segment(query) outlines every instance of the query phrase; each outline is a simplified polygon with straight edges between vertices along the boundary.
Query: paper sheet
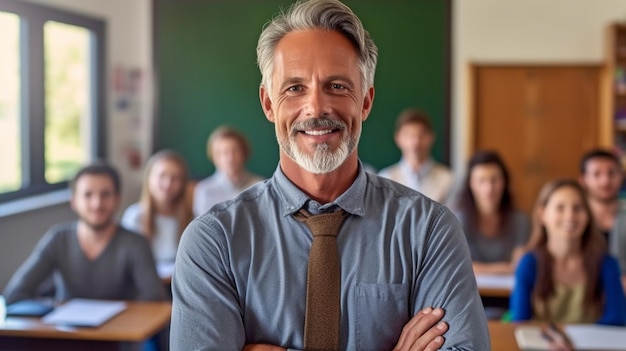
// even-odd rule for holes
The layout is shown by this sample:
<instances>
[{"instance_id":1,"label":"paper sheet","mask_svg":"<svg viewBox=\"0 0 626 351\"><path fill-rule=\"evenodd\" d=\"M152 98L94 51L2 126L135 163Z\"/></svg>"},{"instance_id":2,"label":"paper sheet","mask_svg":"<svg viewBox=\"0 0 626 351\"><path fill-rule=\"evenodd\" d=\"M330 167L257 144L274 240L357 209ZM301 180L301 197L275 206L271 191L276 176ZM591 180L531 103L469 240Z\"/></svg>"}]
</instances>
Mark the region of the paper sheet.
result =
<instances>
[{"instance_id":1,"label":"paper sheet","mask_svg":"<svg viewBox=\"0 0 626 351\"><path fill-rule=\"evenodd\" d=\"M477 284L479 288L506 289L511 290L513 289L515 279L513 275L506 275L484 274L476 275Z\"/></svg>"},{"instance_id":2,"label":"paper sheet","mask_svg":"<svg viewBox=\"0 0 626 351\"><path fill-rule=\"evenodd\" d=\"M580 351L592 350L615 351L626 351L626 327L620 327L589 324L572 324L564 326L564 330L572 341L575 350ZM522 350L549 350L549 344L542 336L540 326L534 325L522 325L515 329L515 335L518 346Z\"/></svg>"},{"instance_id":3,"label":"paper sheet","mask_svg":"<svg viewBox=\"0 0 626 351\"><path fill-rule=\"evenodd\" d=\"M577 350L604 350L608 351L613 350L626 350L626 327L620 327L589 324L582 324L578 325L566 325L564 329L571 339Z\"/></svg>"},{"instance_id":4,"label":"paper sheet","mask_svg":"<svg viewBox=\"0 0 626 351\"><path fill-rule=\"evenodd\" d=\"M126 309L126 303L122 301L110 301L86 299L80 299L76 298L69 301L58 307L52 312L42 318L43 323L77 326L98 327L114 316Z\"/></svg>"}]
</instances>

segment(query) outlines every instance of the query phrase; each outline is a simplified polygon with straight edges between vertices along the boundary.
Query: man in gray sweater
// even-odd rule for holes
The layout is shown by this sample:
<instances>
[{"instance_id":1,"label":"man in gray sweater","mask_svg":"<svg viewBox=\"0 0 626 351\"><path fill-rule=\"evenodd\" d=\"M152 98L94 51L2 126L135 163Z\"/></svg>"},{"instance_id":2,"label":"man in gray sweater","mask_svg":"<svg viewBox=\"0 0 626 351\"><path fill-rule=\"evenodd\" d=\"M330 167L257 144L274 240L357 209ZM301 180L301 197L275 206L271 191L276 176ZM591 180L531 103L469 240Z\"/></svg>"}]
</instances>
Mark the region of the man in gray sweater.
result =
<instances>
[{"instance_id":1,"label":"man in gray sweater","mask_svg":"<svg viewBox=\"0 0 626 351\"><path fill-rule=\"evenodd\" d=\"M71 207L79 217L78 221L55 225L44 235L28 258L14 274L3 293L8 304L25 299L37 298L38 287L47 277L54 276L56 300L66 300L79 297L84 298L120 300L162 300L166 297L164 289L157 274L153 257L147 240L142 236L124 229L116 223L114 217L120 203L120 181L118 173L110 166L103 164L94 164L79 170L70 185L72 190Z\"/></svg>"}]
</instances>

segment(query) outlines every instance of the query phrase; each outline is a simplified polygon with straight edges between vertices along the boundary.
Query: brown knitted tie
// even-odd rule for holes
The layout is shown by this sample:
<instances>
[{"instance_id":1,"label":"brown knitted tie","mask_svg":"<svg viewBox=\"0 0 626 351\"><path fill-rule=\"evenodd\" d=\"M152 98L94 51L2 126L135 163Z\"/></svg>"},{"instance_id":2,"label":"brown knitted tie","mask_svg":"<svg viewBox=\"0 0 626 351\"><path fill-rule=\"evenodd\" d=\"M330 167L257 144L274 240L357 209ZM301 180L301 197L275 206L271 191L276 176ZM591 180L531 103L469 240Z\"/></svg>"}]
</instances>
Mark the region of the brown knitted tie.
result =
<instances>
[{"instance_id":1,"label":"brown knitted tie","mask_svg":"<svg viewBox=\"0 0 626 351\"><path fill-rule=\"evenodd\" d=\"M336 242L336 236L343 221L347 214L341 209L333 213L325 213L317 215L312 215L302 208L294 217L308 226L313 235L313 242L309 253L304 341L305 351L324 351L339 350L340 318L340 291L341 277L340 266Z\"/></svg>"}]
</instances>

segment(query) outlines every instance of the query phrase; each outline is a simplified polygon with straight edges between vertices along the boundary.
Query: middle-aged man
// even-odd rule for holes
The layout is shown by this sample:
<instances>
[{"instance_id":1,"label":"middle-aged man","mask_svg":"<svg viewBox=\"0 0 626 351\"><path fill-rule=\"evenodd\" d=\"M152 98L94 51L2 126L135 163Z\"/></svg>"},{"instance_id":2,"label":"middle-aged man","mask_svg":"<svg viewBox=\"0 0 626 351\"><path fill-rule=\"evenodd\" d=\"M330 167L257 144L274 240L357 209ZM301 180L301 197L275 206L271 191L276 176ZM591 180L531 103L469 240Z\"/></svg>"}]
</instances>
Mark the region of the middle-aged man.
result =
<instances>
[{"instance_id":1,"label":"middle-aged man","mask_svg":"<svg viewBox=\"0 0 626 351\"><path fill-rule=\"evenodd\" d=\"M363 121L368 117L374 97L373 82L378 50L359 20L348 7L335 0L311 0L297 3L271 21L262 32L257 47L258 64L262 73L260 100L267 119L274 124L280 151L280 163L273 176L243 192L233 200L219 204L193 221L182 236L173 277L173 310L171 330L171 348L175 350L438 350L490 350L486 320L478 293L467 246L460 226L454 215L443 206L408 188L364 171L356 152ZM335 243L332 235L339 228Z\"/></svg>"},{"instance_id":2,"label":"middle-aged man","mask_svg":"<svg viewBox=\"0 0 626 351\"><path fill-rule=\"evenodd\" d=\"M594 215L594 220L600 230L607 238L611 254L618 258L622 274L622 284L626 290L626 210L619 200L619 193L623 180L623 175L619 158L612 152L601 149L593 149L584 154L580 162L580 182L587 192L587 199Z\"/></svg>"}]
</instances>

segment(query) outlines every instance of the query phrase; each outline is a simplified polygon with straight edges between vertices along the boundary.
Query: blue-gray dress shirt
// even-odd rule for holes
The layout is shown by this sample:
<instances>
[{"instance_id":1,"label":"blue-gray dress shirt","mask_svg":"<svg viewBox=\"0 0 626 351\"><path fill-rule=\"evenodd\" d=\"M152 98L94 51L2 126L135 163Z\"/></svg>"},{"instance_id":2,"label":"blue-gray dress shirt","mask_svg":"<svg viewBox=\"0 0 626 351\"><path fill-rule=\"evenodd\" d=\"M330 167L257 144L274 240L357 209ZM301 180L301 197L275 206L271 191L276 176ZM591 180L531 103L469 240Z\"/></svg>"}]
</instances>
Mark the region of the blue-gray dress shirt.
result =
<instances>
[{"instance_id":1,"label":"blue-gray dress shirt","mask_svg":"<svg viewBox=\"0 0 626 351\"><path fill-rule=\"evenodd\" d=\"M279 167L271 178L248 189L232 200L216 205L207 213L195 219L184 232L179 248L173 280L173 308L171 330L171 349L176 350L241 350L246 343L267 343L290 349L302 349L306 293L307 260L313 237L305 225L291 216L303 207L313 213L333 211L340 207L349 213L340 230L337 241L341 264L341 350L391 350L395 345L403 327L411 317L425 307L442 307L445 311L444 321L450 325L445 337L444 350L490 350L486 320L473 273L468 248L459 222L447 208L408 188L378 176L360 170L352 186L332 203L320 204L311 199L288 180Z\"/></svg>"}]
</instances>

